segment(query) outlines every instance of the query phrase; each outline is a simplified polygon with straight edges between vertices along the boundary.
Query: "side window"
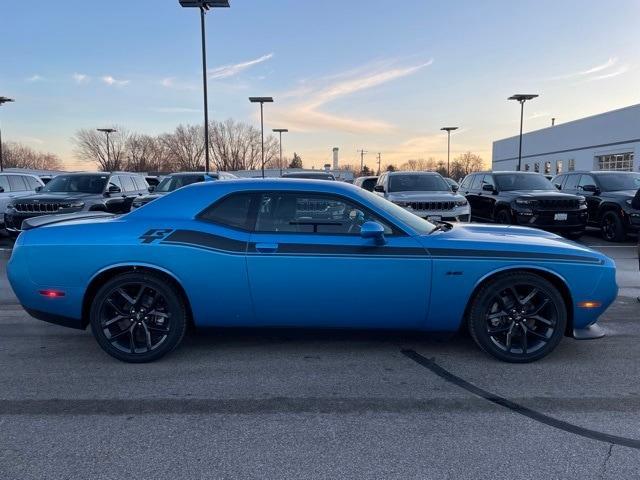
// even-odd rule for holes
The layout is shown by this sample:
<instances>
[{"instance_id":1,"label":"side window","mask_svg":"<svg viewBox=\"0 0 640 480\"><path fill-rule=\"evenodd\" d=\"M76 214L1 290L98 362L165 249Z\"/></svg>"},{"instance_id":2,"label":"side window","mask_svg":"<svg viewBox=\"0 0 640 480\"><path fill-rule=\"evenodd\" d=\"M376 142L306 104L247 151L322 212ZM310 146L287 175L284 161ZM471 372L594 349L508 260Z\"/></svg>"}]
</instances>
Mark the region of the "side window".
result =
<instances>
[{"instance_id":1,"label":"side window","mask_svg":"<svg viewBox=\"0 0 640 480\"><path fill-rule=\"evenodd\" d=\"M122 175L119 177L123 188L124 193L125 192L131 192L136 190L136 189L130 176Z\"/></svg>"},{"instance_id":2,"label":"side window","mask_svg":"<svg viewBox=\"0 0 640 480\"><path fill-rule=\"evenodd\" d=\"M28 190L27 185L23 179L23 177L18 175L9 175L8 178L11 192L24 191Z\"/></svg>"},{"instance_id":3,"label":"side window","mask_svg":"<svg viewBox=\"0 0 640 480\"><path fill-rule=\"evenodd\" d=\"M471 188L471 190L480 190L481 188L481 184L483 176L484 175L474 175L473 178Z\"/></svg>"},{"instance_id":4,"label":"side window","mask_svg":"<svg viewBox=\"0 0 640 480\"><path fill-rule=\"evenodd\" d=\"M0 175L0 186L4 191L5 192L9 192L10 190L9 183L6 175Z\"/></svg>"},{"instance_id":5,"label":"side window","mask_svg":"<svg viewBox=\"0 0 640 480\"><path fill-rule=\"evenodd\" d=\"M384 185L385 180L387 176L386 172L385 174L382 174L378 179L376 184L379 185Z\"/></svg>"},{"instance_id":6,"label":"side window","mask_svg":"<svg viewBox=\"0 0 640 480\"><path fill-rule=\"evenodd\" d=\"M566 175L559 175L552 179L553 186L554 185L558 190L562 190L562 186L564 182L567 177Z\"/></svg>"},{"instance_id":7,"label":"side window","mask_svg":"<svg viewBox=\"0 0 640 480\"><path fill-rule=\"evenodd\" d=\"M484 175L484 177L482 181L482 185L481 189L483 189L485 185L490 185L494 191L496 188L494 180L492 176L493 175Z\"/></svg>"},{"instance_id":8,"label":"side window","mask_svg":"<svg viewBox=\"0 0 640 480\"><path fill-rule=\"evenodd\" d=\"M29 176L25 176L23 177L26 182L29 189L29 190L33 190L35 191L37 187L41 186L41 184L33 177Z\"/></svg>"},{"instance_id":9,"label":"side window","mask_svg":"<svg viewBox=\"0 0 640 480\"><path fill-rule=\"evenodd\" d=\"M578 190L583 190L584 186L588 185L592 185L594 186L596 185L596 181L594 179L591 175L585 175L583 174L580 179L579 183L578 184Z\"/></svg>"},{"instance_id":10,"label":"side window","mask_svg":"<svg viewBox=\"0 0 640 480\"><path fill-rule=\"evenodd\" d=\"M276 232L339 235L359 235L361 225L368 221L375 221L383 225L386 234L390 235L394 232L386 223L370 213L366 209L340 197L320 194L275 192L262 194L259 202L255 229L259 232Z\"/></svg>"},{"instance_id":11,"label":"side window","mask_svg":"<svg viewBox=\"0 0 640 480\"><path fill-rule=\"evenodd\" d=\"M576 190L577 188L578 182L580 179L581 175L569 175L563 187L563 190Z\"/></svg>"},{"instance_id":12,"label":"side window","mask_svg":"<svg viewBox=\"0 0 640 480\"><path fill-rule=\"evenodd\" d=\"M460 189L469 189L471 185L472 178L474 178L470 175L467 175L463 180L461 184L460 185Z\"/></svg>"},{"instance_id":13,"label":"side window","mask_svg":"<svg viewBox=\"0 0 640 480\"><path fill-rule=\"evenodd\" d=\"M145 190L149 187L148 186L143 178L139 176L133 176L131 177L137 190L141 191Z\"/></svg>"},{"instance_id":14,"label":"side window","mask_svg":"<svg viewBox=\"0 0 640 480\"><path fill-rule=\"evenodd\" d=\"M198 217L199 219L227 226L244 230L251 230L250 219L250 208L253 195L249 193L238 193L227 196L215 203L202 212Z\"/></svg>"},{"instance_id":15,"label":"side window","mask_svg":"<svg viewBox=\"0 0 640 480\"><path fill-rule=\"evenodd\" d=\"M113 186L118 187L122 192L122 186L121 184L118 176L111 176L109 180L109 182L107 190L109 190L109 188Z\"/></svg>"}]
</instances>

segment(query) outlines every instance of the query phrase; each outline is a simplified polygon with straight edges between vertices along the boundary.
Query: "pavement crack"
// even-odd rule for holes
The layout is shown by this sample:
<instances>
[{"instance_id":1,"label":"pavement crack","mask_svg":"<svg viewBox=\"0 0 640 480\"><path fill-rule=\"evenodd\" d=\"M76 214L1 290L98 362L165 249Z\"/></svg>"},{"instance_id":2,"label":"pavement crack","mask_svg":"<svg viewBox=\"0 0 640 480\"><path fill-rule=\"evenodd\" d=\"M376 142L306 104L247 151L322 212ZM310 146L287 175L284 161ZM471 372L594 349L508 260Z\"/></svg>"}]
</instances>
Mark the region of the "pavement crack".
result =
<instances>
[{"instance_id":1,"label":"pavement crack","mask_svg":"<svg viewBox=\"0 0 640 480\"><path fill-rule=\"evenodd\" d=\"M600 479L604 479L606 474L607 466L608 462L612 456L612 452L614 445L615 444L611 443L606 454L602 465L602 469L599 477Z\"/></svg>"}]
</instances>

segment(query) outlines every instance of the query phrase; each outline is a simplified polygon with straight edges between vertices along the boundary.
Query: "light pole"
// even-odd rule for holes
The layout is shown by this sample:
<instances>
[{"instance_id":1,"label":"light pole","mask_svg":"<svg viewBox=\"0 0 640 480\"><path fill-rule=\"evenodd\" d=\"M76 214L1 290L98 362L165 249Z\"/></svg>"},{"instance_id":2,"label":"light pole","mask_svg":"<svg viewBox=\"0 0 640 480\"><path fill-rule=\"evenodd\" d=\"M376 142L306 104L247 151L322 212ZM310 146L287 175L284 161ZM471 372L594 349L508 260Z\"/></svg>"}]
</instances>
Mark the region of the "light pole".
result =
<instances>
[{"instance_id":1,"label":"light pole","mask_svg":"<svg viewBox=\"0 0 640 480\"><path fill-rule=\"evenodd\" d=\"M205 14L205 12L211 8L226 8L230 7L229 0L179 0L180 5L183 7L200 9L201 39L203 78L204 112L204 132L205 154L205 173L209 174L210 164L209 137L208 104L207 71L206 56Z\"/></svg>"},{"instance_id":2,"label":"light pole","mask_svg":"<svg viewBox=\"0 0 640 480\"><path fill-rule=\"evenodd\" d=\"M2 143L1 128L0 131L0 172L4 171L3 170L3 158ZM5 103L15 102L14 101L14 99L8 98L9 97L0 96L0 106L1 106Z\"/></svg>"},{"instance_id":3,"label":"light pole","mask_svg":"<svg viewBox=\"0 0 640 480\"><path fill-rule=\"evenodd\" d=\"M447 165L447 177L450 177L450 141L451 131L455 131L460 127L443 127L439 130L444 131L446 131L448 135Z\"/></svg>"},{"instance_id":4,"label":"light pole","mask_svg":"<svg viewBox=\"0 0 640 480\"><path fill-rule=\"evenodd\" d=\"M518 166L517 170L520 171L521 169L522 147L523 118L523 111L524 103L529 100L534 99L540 95L534 94L515 94L508 98L508 100L514 100L519 102L521 107L520 124L519 143Z\"/></svg>"},{"instance_id":5,"label":"light pole","mask_svg":"<svg viewBox=\"0 0 640 480\"><path fill-rule=\"evenodd\" d=\"M100 128L96 131L102 132L106 134L107 155L107 164L109 167L110 170L111 168L110 160L109 147L109 134L117 132L117 130L113 128Z\"/></svg>"},{"instance_id":6,"label":"light pole","mask_svg":"<svg viewBox=\"0 0 640 480\"><path fill-rule=\"evenodd\" d=\"M260 103L261 128L261 162L262 178L264 178L264 168L265 164L264 153L264 133L263 110L263 103L273 103L273 97L249 97L249 101L252 103Z\"/></svg>"},{"instance_id":7,"label":"light pole","mask_svg":"<svg viewBox=\"0 0 640 480\"><path fill-rule=\"evenodd\" d=\"M282 135L283 131L284 133L288 132L288 129L276 128L278 129L272 129L273 132L279 133L279 142L280 158L279 162L280 170L280 176L282 176L282 168L283 165L282 160Z\"/></svg>"}]
</instances>

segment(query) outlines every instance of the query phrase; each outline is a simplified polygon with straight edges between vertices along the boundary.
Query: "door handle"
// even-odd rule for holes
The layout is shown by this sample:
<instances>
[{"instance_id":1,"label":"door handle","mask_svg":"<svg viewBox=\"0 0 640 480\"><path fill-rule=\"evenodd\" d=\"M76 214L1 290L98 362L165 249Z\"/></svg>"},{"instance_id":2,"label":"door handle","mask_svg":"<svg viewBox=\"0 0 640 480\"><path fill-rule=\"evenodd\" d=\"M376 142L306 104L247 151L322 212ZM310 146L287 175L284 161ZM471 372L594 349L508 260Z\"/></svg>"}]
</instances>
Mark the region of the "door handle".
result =
<instances>
[{"instance_id":1,"label":"door handle","mask_svg":"<svg viewBox=\"0 0 640 480\"><path fill-rule=\"evenodd\" d=\"M276 252L278 248L278 244L274 243L256 243L255 248L257 252L264 253L274 253Z\"/></svg>"}]
</instances>

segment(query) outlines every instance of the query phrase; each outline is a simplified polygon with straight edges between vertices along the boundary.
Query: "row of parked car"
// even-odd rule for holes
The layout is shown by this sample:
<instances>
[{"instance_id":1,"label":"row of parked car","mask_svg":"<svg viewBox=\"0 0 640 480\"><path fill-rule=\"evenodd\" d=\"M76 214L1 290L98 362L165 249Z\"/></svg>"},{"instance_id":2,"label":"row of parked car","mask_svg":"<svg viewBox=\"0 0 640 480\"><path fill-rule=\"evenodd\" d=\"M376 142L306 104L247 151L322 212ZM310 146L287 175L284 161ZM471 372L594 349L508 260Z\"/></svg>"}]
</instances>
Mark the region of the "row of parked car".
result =
<instances>
[{"instance_id":1,"label":"row of parked car","mask_svg":"<svg viewBox=\"0 0 640 480\"><path fill-rule=\"evenodd\" d=\"M176 189L192 183L237 178L232 174L225 172L212 172L207 174L200 172L177 173L168 175L161 179L128 172L115 172L77 173L61 174L46 180L31 174L2 172L0 176L0 227L13 236L17 236L21 230L23 221L38 216L56 214L71 214L79 212L93 212L126 213Z\"/></svg>"},{"instance_id":2,"label":"row of parked car","mask_svg":"<svg viewBox=\"0 0 640 480\"><path fill-rule=\"evenodd\" d=\"M637 233L640 228L640 210L632 207L632 201L640 186L640 173L608 171L578 172L574 171L560 174L550 180L541 174L533 172L479 172L468 175L459 183L433 172L386 172L379 176L358 177L354 184L382 196L424 218L432 220L482 221L535 227L564 234L570 238L578 238L588 226L599 228L604 239L611 241L623 241L629 233Z\"/></svg>"}]
</instances>

